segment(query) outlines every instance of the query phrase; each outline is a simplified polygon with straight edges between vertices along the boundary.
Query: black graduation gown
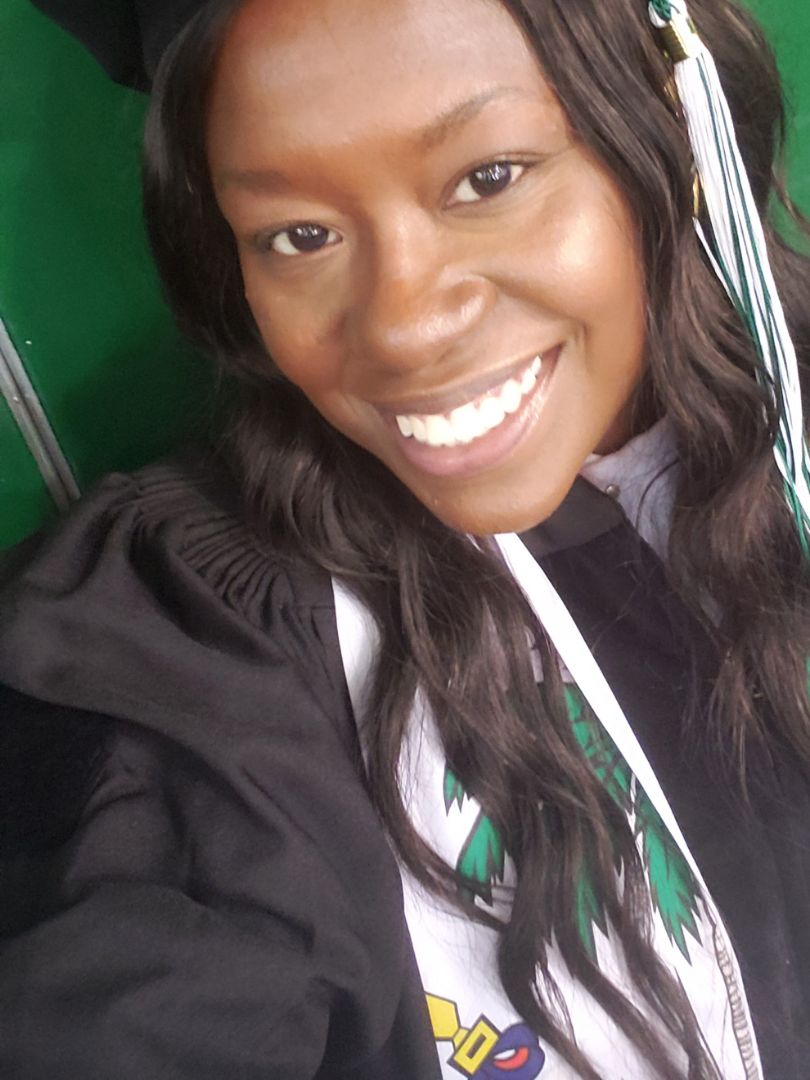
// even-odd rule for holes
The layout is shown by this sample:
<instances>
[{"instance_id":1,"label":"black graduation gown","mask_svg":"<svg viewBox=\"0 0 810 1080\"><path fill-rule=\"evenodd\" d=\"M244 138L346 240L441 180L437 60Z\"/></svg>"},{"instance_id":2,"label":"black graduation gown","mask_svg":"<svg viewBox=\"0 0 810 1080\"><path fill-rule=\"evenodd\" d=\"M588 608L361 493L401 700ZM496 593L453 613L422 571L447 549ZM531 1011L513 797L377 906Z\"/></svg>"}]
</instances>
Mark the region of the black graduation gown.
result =
<instances>
[{"instance_id":1,"label":"black graduation gown","mask_svg":"<svg viewBox=\"0 0 810 1080\"><path fill-rule=\"evenodd\" d=\"M76 1077L82 1080L299 1080L313 1078L435 1080L438 1062L403 914L399 872L363 785L356 735L342 670L329 577L266 549L241 522L227 482L214 468L179 462L108 479L25 558L0 596L0 1076L24 1080ZM659 563L610 502L582 482L550 524L526 538L576 617L644 746L735 940L769 1079L807 1078L810 881L810 795L799 774L783 761L747 811L718 784L704 753L682 730L686 671L696 655L703 680L711 678L712 655L667 590Z\"/></svg>"}]
</instances>

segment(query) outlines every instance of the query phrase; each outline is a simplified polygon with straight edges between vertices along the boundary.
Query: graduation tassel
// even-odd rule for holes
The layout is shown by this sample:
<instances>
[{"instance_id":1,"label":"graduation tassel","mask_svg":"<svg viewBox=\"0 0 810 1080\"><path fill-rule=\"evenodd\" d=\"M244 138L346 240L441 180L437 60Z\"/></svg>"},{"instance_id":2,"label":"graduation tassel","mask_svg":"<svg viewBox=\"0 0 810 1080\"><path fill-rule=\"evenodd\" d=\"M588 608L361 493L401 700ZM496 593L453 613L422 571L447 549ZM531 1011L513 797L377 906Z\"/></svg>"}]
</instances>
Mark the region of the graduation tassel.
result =
<instances>
[{"instance_id":1,"label":"graduation tassel","mask_svg":"<svg viewBox=\"0 0 810 1080\"><path fill-rule=\"evenodd\" d=\"M711 227L709 238L695 217L695 227L714 269L751 334L762 362L758 377L772 396L779 420L774 450L777 464L784 481L786 499L796 521L804 553L810 558L810 459L805 438L797 359L769 262L764 232L734 131L732 118L713 58L701 40L683 0L649 0L649 14L673 62L675 83L688 126L693 155Z\"/></svg>"}]
</instances>

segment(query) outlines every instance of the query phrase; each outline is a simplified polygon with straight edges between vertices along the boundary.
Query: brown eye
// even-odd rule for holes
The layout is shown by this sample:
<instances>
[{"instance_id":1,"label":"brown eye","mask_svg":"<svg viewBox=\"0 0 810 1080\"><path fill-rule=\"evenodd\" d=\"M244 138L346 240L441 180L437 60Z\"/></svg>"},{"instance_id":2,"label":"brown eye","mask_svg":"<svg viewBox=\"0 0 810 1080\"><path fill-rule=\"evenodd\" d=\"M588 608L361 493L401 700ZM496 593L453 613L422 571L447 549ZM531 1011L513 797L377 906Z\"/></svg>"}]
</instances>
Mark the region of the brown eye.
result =
<instances>
[{"instance_id":1,"label":"brown eye","mask_svg":"<svg viewBox=\"0 0 810 1080\"><path fill-rule=\"evenodd\" d=\"M338 235L335 231L316 224L306 223L292 226L273 235L268 246L273 252L287 256L292 256L317 252L323 248L337 241Z\"/></svg>"},{"instance_id":2,"label":"brown eye","mask_svg":"<svg viewBox=\"0 0 810 1080\"><path fill-rule=\"evenodd\" d=\"M453 201L464 203L480 201L498 194L510 186L525 170L525 166L506 161L486 163L467 175L455 189Z\"/></svg>"}]
</instances>

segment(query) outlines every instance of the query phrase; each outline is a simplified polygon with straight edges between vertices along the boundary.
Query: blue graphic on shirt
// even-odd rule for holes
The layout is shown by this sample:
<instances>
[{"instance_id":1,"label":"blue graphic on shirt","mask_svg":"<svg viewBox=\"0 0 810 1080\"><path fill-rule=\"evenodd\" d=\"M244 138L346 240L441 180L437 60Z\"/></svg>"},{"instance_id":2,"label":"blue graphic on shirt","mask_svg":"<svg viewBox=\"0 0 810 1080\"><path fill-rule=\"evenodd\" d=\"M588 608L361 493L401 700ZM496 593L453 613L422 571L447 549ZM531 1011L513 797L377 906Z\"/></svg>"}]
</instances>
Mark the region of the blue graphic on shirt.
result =
<instances>
[{"instance_id":1,"label":"blue graphic on shirt","mask_svg":"<svg viewBox=\"0 0 810 1080\"><path fill-rule=\"evenodd\" d=\"M535 1080L539 1075L545 1062L545 1055L538 1043L537 1038L527 1025L521 1023L510 1026L502 1033L495 1046L481 1068L474 1075L482 1080L503 1080L508 1077L518 1080Z\"/></svg>"}]
</instances>

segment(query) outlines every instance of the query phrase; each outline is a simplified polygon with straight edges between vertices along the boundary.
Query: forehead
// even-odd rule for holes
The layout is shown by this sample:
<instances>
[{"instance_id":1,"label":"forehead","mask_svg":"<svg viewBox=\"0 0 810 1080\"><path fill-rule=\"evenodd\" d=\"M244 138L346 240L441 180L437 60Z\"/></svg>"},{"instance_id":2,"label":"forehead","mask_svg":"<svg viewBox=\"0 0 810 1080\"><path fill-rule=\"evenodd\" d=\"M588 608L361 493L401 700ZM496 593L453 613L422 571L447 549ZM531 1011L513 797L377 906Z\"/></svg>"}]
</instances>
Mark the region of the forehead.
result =
<instances>
[{"instance_id":1,"label":"forehead","mask_svg":"<svg viewBox=\"0 0 810 1080\"><path fill-rule=\"evenodd\" d=\"M554 107L557 103L541 72L532 48L509 11L497 0L245 0L229 26L213 80L209 112L209 133L214 131L220 152L236 143L243 152L247 136L260 142L264 131L272 131L272 139L311 144L321 140L350 142L374 130L418 129L457 104L500 87Z\"/></svg>"}]
</instances>

